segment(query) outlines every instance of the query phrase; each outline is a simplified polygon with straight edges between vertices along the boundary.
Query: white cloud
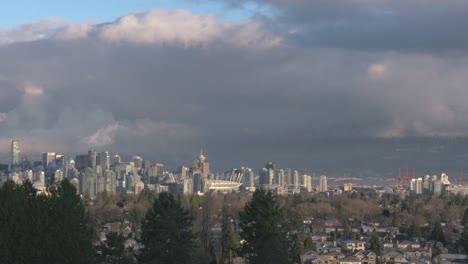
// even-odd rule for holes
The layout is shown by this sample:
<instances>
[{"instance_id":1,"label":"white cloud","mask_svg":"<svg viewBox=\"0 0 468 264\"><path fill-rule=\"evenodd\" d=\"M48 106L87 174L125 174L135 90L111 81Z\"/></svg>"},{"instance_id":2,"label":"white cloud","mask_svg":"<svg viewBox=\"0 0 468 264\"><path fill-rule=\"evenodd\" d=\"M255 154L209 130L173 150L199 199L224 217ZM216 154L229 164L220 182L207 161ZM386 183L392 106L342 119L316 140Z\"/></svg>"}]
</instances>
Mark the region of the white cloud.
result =
<instances>
[{"instance_id":1,"label":"white cloud","mask_svg":"<svg viewBox=\"0 0 468 264\"><path fill-rule=\"evenodd\" d=\"M73 23L75 24L70 24L64 27L58 31L55 35L56 39L71 40L84 39L88 37L92 32L94 29L94 25L90 23Z\"/></svg>"},{"instance_id":2,"label":"white cloud","mask_svg":"<svg viewBox=\"0 0 468 264\"><path fill-rule=\"evenodd\" d=\"M111 43L128 43L146 45L180 45L185 47L196 46L204 46L219 43L242 47L261 48L271 47L279 45L283 41L281 37L270 32L259 23L254 21L225 21L213 14L195 14L189 11L181 9L175 10L167 10L156 9L143 13L136 13L124 16L112 23L104 24L94 24L85 22L79 23L73 23L58 19L45 20L35 23L23 25L16 28L0 31L0 44L11 44L17 42L29 42L44 39L69 40L89 39L95 37L103 41Z\"/></svg>"},{"instance_id":3,"label":"white cloud","mask_svg":"<svg viewBox=\"0 0 468 264\"><path fill-rule=\"evenodd\" d=\"M84 143L92 148L95 147L99 148L101 147L105 147L110 145L114 142L114 138L120 128L120 126L118 122L102 128L97 129L95 132L88 136L83 140Z\"/></svg>"},{"instance_id":4,"label":"white cloud","mask_svg":"<svg viewBox=\"0 0 468 264\"><path fill-rule=\"evenodd\" d=\"M116 122L98 129L83 139L82 142L92 148L95 147L101 148L110 146L115 142L117 137L128 139L135 139L149 136L158 138L158 140L171 138L172 137L186 137L192 135L193 131L190 127L180 124L173 124L165 122L154 122L148 119L140 119L133 122Z\"/></svg>"},{"instance_id":5,"label":"white cloud","mask_svg":"<svg viewBox=\"0 0 468 264\"><path fill-rule=\"evenodd\" d=\"M368 67L368 75L370 79L375 80L379 80L384 79L387 73L387 67L385 64L379 63L377 64L373 64Z\"/></svg>"},{"instance_id":6,"label":"white cloud","mask_svg":"<svg viewBox=\"0 0 468 264\"><path fill-rule=\"evenodd\" d=\"M15 28L7 29L0 29L0 45L10 44L20 42L30 42L50 38L54 35L57 30L61 28L66 24L64 20L57 18L52 18L44 20L35 23L25 24Z\"/></svg>"},{"instance_id":7,"label":"white cloud","mask_svg":"<svg viewBox=\"0 0 468 264\"><path fill-rule=\"evenodd\" d=\"M169 11L156 9L145 13L140 13L128 15L121 18L114 23L108 24L99 28L98 34L101 39L111 42L123 42L141 44L176 44L184 46L205 45L217 42L221 42L241 46L273 46L279 44L281 40L280 37L274 35L261 28L260 24L251 21L237 22L230 22L222 21L218 16L210 14L195 14L183 9Z\"/></svg>"},{"instance_id":8,"label":"white cloud","mask_svg":"<svg viewBox=\"0 0 468 264\"><path fill-rule=\"evenodd\" d=\"M30 96L39 96L44 94L44 89L41 87L35 84L31 83L26 83L23 88L24 90L25 95Z\"/></svg>"},{"instance_id":9,"label":"white cloud","mask_svg":"<svg viewBox=\"0 0 468 264\"><path fill-rule=\"evenodd\" d=\"M7 113L1 113L0 111L0 124L1 124L6 121L7 117Z\"/></svg>"}]
</instances>

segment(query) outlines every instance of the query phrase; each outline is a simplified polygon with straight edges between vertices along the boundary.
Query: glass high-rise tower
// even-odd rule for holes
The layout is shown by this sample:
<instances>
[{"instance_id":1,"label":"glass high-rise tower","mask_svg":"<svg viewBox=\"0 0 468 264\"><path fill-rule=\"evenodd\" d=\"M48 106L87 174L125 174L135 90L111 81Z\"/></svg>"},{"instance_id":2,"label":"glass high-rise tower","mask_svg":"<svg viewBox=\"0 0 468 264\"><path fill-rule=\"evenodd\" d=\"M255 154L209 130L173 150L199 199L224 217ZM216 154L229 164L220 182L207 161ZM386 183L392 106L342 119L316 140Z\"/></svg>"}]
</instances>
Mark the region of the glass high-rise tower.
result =
<instances>
[{"instance_id":1,"label":"glass high-rise tower","mask_svg":"<svg viewBox=\"0 0 468 264\"><path fill-rule=\"evenodd\" d=\"M19 146L19 142L16 140L12 140L11 145L11 159L10 170L14 170L15 168L19 168L20 164L20 160L19 153L20 153Z\"/></svg>"}]
</instances>

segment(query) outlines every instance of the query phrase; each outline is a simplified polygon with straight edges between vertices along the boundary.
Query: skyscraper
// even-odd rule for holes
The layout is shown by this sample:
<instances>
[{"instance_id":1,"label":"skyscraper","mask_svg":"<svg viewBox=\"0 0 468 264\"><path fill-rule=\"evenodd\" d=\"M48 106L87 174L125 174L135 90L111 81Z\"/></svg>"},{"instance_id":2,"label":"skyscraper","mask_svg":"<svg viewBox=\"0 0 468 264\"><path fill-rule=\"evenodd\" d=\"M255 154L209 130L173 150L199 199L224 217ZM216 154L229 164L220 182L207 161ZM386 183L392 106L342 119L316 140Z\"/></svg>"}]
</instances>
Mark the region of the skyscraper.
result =
<instances>
[{"instance_id":1,"label":"skyscraper","mask_svg":"<svg viewBox=\"0 0 468 264\"><path fill-rule=\"evenodd\" d=\"M304 189L308 192L311 192L312 190L312 176L304 174L303 177L302 175Z\"/></svg>"},{"instance_id":2,"label":"skyscraper","mask_svg":"<svg viewBox=\"0 0 468 264\"><path fill-rule=\"evenodd\" d=\"M97 164L97 152L94 150L92 149L88 151L88 157L90 161L90 166L91 168L95 168Z\"/></svg>"},{"instance_id":3,"label":"skyscraper","mask_svg":"<svg viewBox=\"0 0 468 264\"><path fill-rule=\"evenodd\" d=\"M15 169L19 168L20 163L20 159L19 154L20 153L19 146L19 142L16 140L12 140L11 145L11 159L10 170L12 171Z\"/></svg>"},{"instance_id":4,"label":"skyscraper","mask_svg":"<svg viewBox=\"0 0 468 264\"><path fill-rule=\"evenodd\" d=\"M106 151L102 152L100 152L97 159L98 165L100 165L103 171L109 170L110 168L110 157L108 152Z\"/></svg>"},{"instance_id":5,"label":"skyscraper","mask_svg":"<svg viewBox=\"0 0 468 264\"><path fill-rule=\"evenodd\" d=\"M115 155L113 159L113 165L116 165L121 163L122 161L121 162L121 157L119 155Z\"/></svg>"},{"instance_id":6,"label":"skyscraper","mask_svg":"<svg viewBox=\"0 0 468 264\"><path fill-rule=\"evenodd\" d=\"M246 188L250 188L254 187L254 177L255 177L254 173L251 168L246 168L244 173L243 182L242 180L244 189Z\"/></svg>"},{"instance_id":7,"label":"skyscraper","mask_svg":"<svg viewBox=\"0 0 468 264\"><path fill-rule=\"evenodd\" d=\"M291 185L293 181L291 177L292 177L292 172L291 168L286 168L284 171L284 182L285 186L287 186Z\"/></svg>"},{"instance_id":8,"label":"skyscraper","mask_svg":"<svg viewBox=\"0 0 468 264\"><path fill-rule=\"evenodd\" d=\"M292 183L290 183L294 186L294 190L296 191L300 189L300 185L299 172L296 170L295 169L292 173Z\"/></svg>"},{"instance_id":9,"label":"skyscraper","mask_svg":"<svg viewBox=\"0 0 468 264\"><path fill-rule=\"evenodd\" d=\"M45 172L47 172L49 164L54 161L56 157L56 153L54 152L45 152L43 153L42 154L42 161L43 167Z\"/></svg>"},{"instance_id":10,"label":"skyscraper","mask_svg":"<svg viewBox=\"0 0 468 264\"><path fill-rule=\"evenodd\" d=\"M322 192L326 192L328 190L327 181L327 176L323 175L321 177L320 175L320 180L319 191Z\"/></svg>"},{"instance_id":11,"label":"skyscraper","mask_svg":"<svg viewBox=\"0 0 468 264\"><path fill-rule=\"evenodd\" d=\"M142 168L143 166L143 159L139 156L133 156L132 159L133 164L134 162L134 166L135 170L138 170Z\"/></svg>"},{"instance_id":12,"label":"skyscraper","mask_svg":"<svg viewBox=\"0 0 468 264\"><path fill-rule=\"evenodd\" d=\"M209 172L209 164L210 163L206 162L206 157L202 154L204 153L200 152L200 156L194 162L194 164L192 168L192 175L195 175L196 173L200 173L205 180L208 176Z\"/></svg>"}]
</instances>

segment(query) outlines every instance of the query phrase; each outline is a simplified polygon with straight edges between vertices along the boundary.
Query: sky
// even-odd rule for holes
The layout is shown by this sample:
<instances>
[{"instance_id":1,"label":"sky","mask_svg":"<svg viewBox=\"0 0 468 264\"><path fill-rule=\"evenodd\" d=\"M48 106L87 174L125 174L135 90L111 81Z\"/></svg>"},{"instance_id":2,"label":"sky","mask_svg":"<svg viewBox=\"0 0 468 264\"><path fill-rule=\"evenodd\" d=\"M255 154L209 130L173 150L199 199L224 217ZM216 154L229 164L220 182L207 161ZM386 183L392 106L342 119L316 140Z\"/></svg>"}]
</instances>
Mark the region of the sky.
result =
<instances>
[{"instance_id":1,"label":"sky","mask_svg":"<svg viewBox=\"0 0 468 264\"><path fill-rule=\"evenodd\" d=\"M91 148L129 155L138 154L173 168L179 164L190 165L201 148L214 167L220 170L242 166L258 168L268 161L276 161L280 167L295 167L307 172L357 176L361 174L395 175L399 167L414 166L420 174L454 172L467 162L468 132L468 55L467 0L418 0L410 1L388 0L211 0L175 1L125 0L80 1L72 6L54 0L38 1L21 0L2 4L0 20L0 151L8 155L11 139L18 139L23 154L53 151L67 154L82 153Z\"/></svg>"}]
</instances>

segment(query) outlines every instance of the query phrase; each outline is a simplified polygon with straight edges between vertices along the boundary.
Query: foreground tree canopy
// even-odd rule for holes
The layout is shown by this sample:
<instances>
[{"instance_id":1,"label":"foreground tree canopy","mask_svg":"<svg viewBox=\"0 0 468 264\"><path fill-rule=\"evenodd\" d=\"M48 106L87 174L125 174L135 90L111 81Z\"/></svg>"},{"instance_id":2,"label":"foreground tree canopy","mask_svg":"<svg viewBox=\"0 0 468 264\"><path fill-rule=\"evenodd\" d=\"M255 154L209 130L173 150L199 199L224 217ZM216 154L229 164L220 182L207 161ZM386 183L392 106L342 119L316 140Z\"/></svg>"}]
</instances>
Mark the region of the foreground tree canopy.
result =
<instances>
[{"instance_id":1,"label":"foreground tree canopy","mask_svg":"<svg viewBox=\"0 0 468 264\"><path fill-rule=\"evenodd\" d=\"M140 253L139 257L140 263L193 263L194 259L195 245L195 236L192 230L192 217L189 212L182 205L180 200L175 198L173 194L167 192L159 193L158 198L154 201L153 205L148 211L142 227L142 242L144 246Z\"/></svg>"},{"instance_id":2,"label":"foreground tree canopy","mask_svg":"<svg viewBox=\"0 0 468 264\"><path fill-rule=\"evenodd\" d=\"M92 240L93 234L92 229L88 227L85 215L85 209L80 198L76 193L76 188L66 180L56 186L50 187L48 195L38 194L30 182L26 181L21 186L11 182L5 183L0 190L0 263L93 263L93 251Z\"/></svg>"},{"instance_id":3,"label":"foreground tree canopy","mask_svg":"<svg viewBox=\"0 0 468 264\"><path fill-rule=\"evenodd\" d=\"M241 253L249 262L254 264L261 263L295 263L292 255L290 247L292 243L288 237L288 225L284 211L277 203L277 197L271 191L267 191L263 189L259 189L253 195L252 199L245 207L244 212L240 213L240 220L241 236L245 241L243 244Z\"/></svg>"}]
</instances>

